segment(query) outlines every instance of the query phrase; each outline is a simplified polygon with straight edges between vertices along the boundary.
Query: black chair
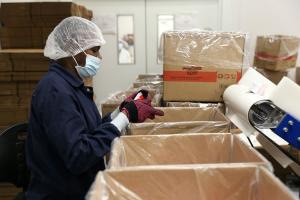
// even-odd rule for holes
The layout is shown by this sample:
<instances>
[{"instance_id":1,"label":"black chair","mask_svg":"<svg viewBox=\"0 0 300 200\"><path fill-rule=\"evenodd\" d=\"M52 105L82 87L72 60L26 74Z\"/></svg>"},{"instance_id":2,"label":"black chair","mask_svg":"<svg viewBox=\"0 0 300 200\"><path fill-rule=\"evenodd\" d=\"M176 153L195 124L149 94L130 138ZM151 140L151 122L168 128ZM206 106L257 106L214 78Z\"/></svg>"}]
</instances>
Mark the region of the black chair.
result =
<instances>
[{"instance_id":1,"label":"black chair","mask_svg":"<svg viewBox=\"0 0 300 200\"><path fill-rule=\"evenodd\" d=\"M25 154L25 142L27 135L28 123L18 123L8 128L1 133L0 134L0 182L7 183L11 183L18 187L23 189L23 193L17 195L17 199L24 199L24 194L28 186L29 180L30 175L26 165Z\"/></svg>"}]
</instances>

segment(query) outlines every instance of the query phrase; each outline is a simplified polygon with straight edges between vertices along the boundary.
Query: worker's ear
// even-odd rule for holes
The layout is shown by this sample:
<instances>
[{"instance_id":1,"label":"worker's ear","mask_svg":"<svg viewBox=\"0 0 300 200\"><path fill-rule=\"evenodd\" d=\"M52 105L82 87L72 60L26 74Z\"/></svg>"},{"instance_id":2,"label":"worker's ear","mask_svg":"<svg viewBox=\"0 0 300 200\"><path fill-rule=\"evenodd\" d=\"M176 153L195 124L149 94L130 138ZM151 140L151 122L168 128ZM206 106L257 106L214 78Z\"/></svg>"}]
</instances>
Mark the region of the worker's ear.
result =
<instances>
[{"instance_id":1,"label":"worker's ear","mask_svg":"<svg viewBox=\"0 0 300 200\"><path fill-rule=\"evenodd\" d=\"M75 66L77 61L78 65L84 67L86 62L86 56L84 52L80 52L80 53L74 56L75 60L76 58L76 63L73 58L72 58L75 64L73 65Z\"/></svg>"}]
</instances>

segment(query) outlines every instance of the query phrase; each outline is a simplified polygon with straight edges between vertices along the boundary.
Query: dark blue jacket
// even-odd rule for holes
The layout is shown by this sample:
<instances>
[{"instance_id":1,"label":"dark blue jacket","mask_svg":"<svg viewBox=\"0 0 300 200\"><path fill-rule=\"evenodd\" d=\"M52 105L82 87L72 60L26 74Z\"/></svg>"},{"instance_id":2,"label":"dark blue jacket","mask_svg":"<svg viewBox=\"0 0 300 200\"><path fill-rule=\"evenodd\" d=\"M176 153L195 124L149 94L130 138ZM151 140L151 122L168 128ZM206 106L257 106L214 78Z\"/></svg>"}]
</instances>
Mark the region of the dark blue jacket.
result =
<instances>
[{"instance_id":1,"label":"dark blue jacket","mask_svg":"<svg viewBox=\"0 0 300 200\"><path fill-rule=\"evenodd\" d=\"M113 139L121 134L116 127L110 123L110 117L102 119L93 100L93 94L84 86L82 81L71 74L68 70L56 63L50 65L49 71L38 84L32 96L30 119L29 120L29 130L26 148L26 158L28 166L31 172L31 178L27 194L27 199L32 200L49 199L53 200L62 199L73 199L71 200L83 199L94 179L97 172L105 169L103 156L110 151L110 146Z\"/></svg>"}]
</instances>

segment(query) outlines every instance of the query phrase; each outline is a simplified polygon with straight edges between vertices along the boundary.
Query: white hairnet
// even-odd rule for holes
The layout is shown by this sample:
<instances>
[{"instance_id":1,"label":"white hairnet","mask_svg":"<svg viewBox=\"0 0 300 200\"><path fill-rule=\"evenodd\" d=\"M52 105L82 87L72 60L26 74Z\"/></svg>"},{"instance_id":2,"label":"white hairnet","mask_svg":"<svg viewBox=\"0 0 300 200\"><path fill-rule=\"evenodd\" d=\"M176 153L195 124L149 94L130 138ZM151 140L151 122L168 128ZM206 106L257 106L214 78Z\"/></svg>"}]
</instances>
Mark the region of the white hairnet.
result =
<instances>
[{"instance_id":1,"label":"white hairnet","mask_svg":"<svg viewBox=\"0 0 300 200\"><path fill-rule=\"evenodd\" d=\"M104 39L101 31L97 25L90 21L83 18L79 17L72 16L65 19L58 24L50 34L47 39L45 48L44 49L44 56L49 58L55 60L66 57L74 56L83 51L96 46L101 46L105 44L105 40Z\"/></svg>"}]
</instances>

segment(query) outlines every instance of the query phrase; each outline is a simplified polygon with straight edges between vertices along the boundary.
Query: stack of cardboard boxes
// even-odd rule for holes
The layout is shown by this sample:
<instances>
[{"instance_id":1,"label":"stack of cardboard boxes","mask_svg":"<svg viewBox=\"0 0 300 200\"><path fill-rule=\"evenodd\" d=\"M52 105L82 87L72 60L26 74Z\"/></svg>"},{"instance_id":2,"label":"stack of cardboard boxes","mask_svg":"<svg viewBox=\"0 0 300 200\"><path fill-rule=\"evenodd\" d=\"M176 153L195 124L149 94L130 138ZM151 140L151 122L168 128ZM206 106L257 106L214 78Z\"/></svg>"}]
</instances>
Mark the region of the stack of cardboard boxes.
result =
<instances>
[{"instance_id":1,"label":"stack of cardboard boxes","mask_svg":"<svg viewBox=\"0 0 300 200\"><path fill-rule=\"evenodd\" d=\"M1 3L1 12L0 19L2 26L0 30L0 35L1 45L2 49L17 48L44 48L47 38L50 33L57 24L62 20L67 17L72 16L78 16L90 19L92 18L92 13L89 9L88 11L84 6L80 6L71 2L36 2L32 3Z\"/></svg>"},{"instance_id":2,"label":"stack of cardboard boxes","mask_svg":"<svg viewBox=\"0 0 300 200\"><path fill-rule=\"evenodd\" d=\"M70 2L33 2L31 3L2 3L1 6L0 20L2 25L0 29L0 38L2 50L0 52L0 108L1 112L0 121L0 130L18 122L23 122L28 120L29 109L31 96L35 86L40 79L48 70L50 60L43 55L43 51L47 38L50 33L59 22L65 18L71 16L78 16L90 19L92 18L92 12L84 7Z\"/></svg>"},{"instance_id":3,"label":"stack of cardboard boxes","mask_svg":"<svg viewBox=\"0 0 300 200\"><path fill-rule=\"evenodd\" d=\"M268 36L257 36L255 55L254 60L254 65L260 73L276 84L285 76L288 76L294 80L299 82L299 76L295 75L295 71L296 64L300 42L300 38L291 36L277 35L272 35Z\"/></svg>"},{"instance_id":4,"label":"stack of cardboard boxes","mask_svg":"<svg viewBox=\"0 0 300 200\"><path fill-rule=\"evenodd\" d=\"M1 87L0 96L0 108L1 112L0 123L0 130L19 122L26 122L28 118L31 95L34 88L40 78L45 74L48 69L49 59L43 56L43 50L0 50L0 57L2 58L0 62L0 89Z\"/></svg>"}]
</instances>

